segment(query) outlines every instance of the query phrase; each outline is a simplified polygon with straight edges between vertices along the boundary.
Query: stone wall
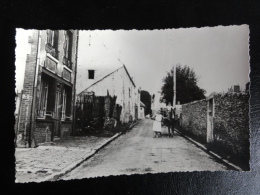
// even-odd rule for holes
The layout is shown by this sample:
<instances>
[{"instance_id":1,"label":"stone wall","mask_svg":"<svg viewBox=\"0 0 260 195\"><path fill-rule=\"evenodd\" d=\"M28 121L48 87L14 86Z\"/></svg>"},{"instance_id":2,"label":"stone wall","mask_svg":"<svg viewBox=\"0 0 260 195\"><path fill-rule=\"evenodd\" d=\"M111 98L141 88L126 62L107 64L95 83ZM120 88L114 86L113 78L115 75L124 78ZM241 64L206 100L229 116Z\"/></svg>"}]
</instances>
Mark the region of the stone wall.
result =
<instances>
[{"instance_id":1,"label":"stone wall","mask_svg":"<svg viewBox=\"0 0 260 195\"><path fill-rule=\"evenodd\" d=\"M207 126L207 101L205 100L199 100L201 101L196 101L191 103L185 104L182 105L181 123L182 131L183 131L188 134L194 136L203 142L206 142Z\"/></svg>"},{"instance_id":2,"label":"stone wall","mask_svg":"<svg viewBox=\"0 0 260 195\"><path fill-rule=\"evenodd\" d=\"M249 160L249 93L227 93L225 94L215 94L214 97L215 110L214 123L214 128L213 132L214 136L214 146L217 148L221 148L232 154L242 156L247 156Z\"/></svg>"}]
</instances>

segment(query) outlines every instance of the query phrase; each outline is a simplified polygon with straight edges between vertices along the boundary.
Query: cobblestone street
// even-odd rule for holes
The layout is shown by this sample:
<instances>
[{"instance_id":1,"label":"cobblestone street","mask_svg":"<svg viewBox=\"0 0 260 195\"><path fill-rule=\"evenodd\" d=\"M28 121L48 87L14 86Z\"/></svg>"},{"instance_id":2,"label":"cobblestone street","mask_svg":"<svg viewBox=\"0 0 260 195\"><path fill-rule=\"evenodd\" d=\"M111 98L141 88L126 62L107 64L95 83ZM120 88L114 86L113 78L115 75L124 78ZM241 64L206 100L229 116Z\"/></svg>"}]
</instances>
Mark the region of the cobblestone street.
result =
<instances>
[{"instance_id":1,"label":"cobblestone street","mask_svg":"<svg viewBox=\"0 0 260 195\"><path fill-rule=\"evenodd\" d=\"M15 152L16 162L16 179L20 182L35 182L45 181L47 177L53 174L61 171L72 164L82 159L86 156L90 154L105 141L109 140L109 138L99 137L89 136L91 137L70 137L66 140L58 140L52 143L46 143L36 148L16 148L16 154Z\"/></svg>"}]
</instances>

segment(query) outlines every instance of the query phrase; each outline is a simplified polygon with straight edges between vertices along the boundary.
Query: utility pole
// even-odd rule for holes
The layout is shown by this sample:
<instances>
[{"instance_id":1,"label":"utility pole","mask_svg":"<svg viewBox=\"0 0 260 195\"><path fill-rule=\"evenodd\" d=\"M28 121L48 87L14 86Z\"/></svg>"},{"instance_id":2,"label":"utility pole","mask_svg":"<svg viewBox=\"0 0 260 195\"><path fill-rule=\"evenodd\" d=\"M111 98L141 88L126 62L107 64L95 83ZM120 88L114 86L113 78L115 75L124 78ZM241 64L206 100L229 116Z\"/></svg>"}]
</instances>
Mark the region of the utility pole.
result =
<instances>
[{"instance_id":1,"label":"utility pole","mask_svg":"<svg viewBox=\"0 0 260 195\"><path fill-rule=\"evenodd\" d=\"M175 109L176 103L176 66L174 63L173 70L173 106Z\"/></svg>"}]
</instances>

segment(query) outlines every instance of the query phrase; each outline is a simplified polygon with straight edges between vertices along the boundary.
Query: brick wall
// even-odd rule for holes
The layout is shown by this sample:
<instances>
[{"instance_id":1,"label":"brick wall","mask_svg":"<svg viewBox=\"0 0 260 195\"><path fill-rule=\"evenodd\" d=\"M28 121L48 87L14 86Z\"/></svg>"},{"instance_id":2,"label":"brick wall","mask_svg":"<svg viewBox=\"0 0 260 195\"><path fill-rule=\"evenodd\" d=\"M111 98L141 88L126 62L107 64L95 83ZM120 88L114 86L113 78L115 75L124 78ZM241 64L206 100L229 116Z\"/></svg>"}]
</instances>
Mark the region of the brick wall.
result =
<instances>
[{"instance_id":1,"label":"brick wall","mask_svg":"<svg viewBox=\"0 0 260 195\"><path fill-rule=\"evenodd\" d=\"M196 101L191 103L185 104L182 105L182 118L181 122L182 130L187 133L187 134L192 135L204 142L206 142L207 126L207 101L205 100L199 100L201 101Z\"/></svg>"},{"instance_id":2,"label":"brick wall","mask_svg":"<svg viewBox=\"0 0 260 195\"><path fill-rule=\"evenodd\" d=\"M37 143L42 143L48 141L48 142L51 141L51 132L53 132L53 123L49 122L36 122L34 133L34 136Z\"/></svg>"},{"instance_id":3,"label":"brick wall","mask_svg":"<svg viewBox=\"0 0 260 195\"><path fill-rule=\"evenodd\" d=\"M225 94L216 94L214 97L215 106L214 129L213 131L214 135L214 145L220 148L220 147L226 150L232 154L242 156L244 157L247 156L249 160L249 93L227 93Z\"/></svg>"},{"instance_id":4,"label":"brick wall","mask_svg":"<svg viewBox=\"0 0 260 195\"><path fill-rule=\"evenodd\" d=\"M33 91L34 79L35 75L36 63L37 56L38 38L38 31L34 30L31 37L30 38L31 50L31 54L28 54L27 57L26 61L25 74L23 88L23 95L21 105L21 112L20 119L19 134L23 133L24 131L26 134L25 140L27 143L29 133L30 125L31 110Z\"/></svg>"}]
</instances>

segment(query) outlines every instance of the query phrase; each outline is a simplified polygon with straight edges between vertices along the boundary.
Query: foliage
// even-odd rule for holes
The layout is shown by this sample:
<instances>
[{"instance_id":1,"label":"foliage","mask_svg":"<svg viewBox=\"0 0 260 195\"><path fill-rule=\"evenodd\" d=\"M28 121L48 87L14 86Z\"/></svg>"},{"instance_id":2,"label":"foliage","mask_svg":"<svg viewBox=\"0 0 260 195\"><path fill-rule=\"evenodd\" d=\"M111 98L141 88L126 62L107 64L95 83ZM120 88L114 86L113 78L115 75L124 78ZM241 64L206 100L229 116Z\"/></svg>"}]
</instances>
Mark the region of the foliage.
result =
<instances>
[{"instance_id":1,"label":"foliage","mask_svg":"<svg viewBox=\"0 0 260 195\"><path fill-rule=\"evenodd\" d=\"M186 65L182 67L179 63L176 67L176 104L179 100L181 104L183 104L198 100L204 99L206 91L198 86L198 78L195 73L193 69L192 69ZM173 103L173 75L172 77L173 67L171 71L172 72L167 72L167 75L163 80L164 85L162 87L162 94L164 99L166 99L166 102L170 102Z\"/></svg>"},{"instance_id":2,"label":"foliage","mask_svg":"<svg viewBox=\"0 0 260 195\"><path fill-rule=\"evenodd\" d=\"M141 93L141 100L145 105L146 106L145 109L145 115L150 114L151 114L151 96L149 92L142 90Z\"/></svg>"}]
</instances>

